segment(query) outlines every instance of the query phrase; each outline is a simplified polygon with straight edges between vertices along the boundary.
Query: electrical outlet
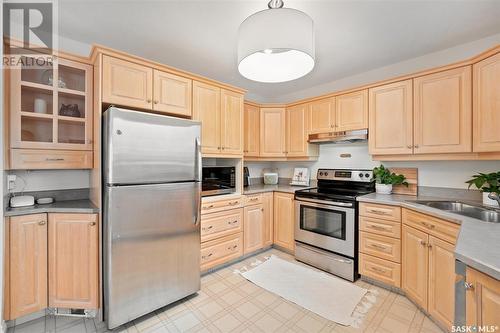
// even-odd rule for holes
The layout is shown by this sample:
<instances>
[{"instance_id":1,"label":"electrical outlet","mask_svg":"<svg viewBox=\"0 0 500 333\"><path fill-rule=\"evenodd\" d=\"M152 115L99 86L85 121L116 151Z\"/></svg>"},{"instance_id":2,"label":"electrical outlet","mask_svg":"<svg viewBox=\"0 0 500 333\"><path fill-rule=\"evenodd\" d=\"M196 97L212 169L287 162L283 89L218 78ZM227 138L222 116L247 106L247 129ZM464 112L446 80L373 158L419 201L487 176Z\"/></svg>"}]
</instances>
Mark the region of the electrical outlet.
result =
<instances>
[{"instance_id":1,"label":"electrical outlet","mask_svg":"<svg viewBox=\"0 0 500 333\"><path fill-rule=\"evenodd\" d=\"M9 190L11 190L15 188L15 184L17 177L16 175L7 175L7 186Z\"/></svg>"}]
</instances>

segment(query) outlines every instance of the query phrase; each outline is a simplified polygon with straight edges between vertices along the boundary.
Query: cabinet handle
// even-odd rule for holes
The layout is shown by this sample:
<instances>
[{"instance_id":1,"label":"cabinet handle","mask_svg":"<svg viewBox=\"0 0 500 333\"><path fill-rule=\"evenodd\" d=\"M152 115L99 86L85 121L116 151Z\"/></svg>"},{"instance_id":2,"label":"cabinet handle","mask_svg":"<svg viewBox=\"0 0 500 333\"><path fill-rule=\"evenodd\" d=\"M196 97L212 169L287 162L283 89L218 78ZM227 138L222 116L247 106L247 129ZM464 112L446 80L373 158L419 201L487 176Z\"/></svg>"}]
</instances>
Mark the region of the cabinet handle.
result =
<instances>
[{"instance_id":1,"label":"cabinet handle","mask_svg":"<svg viewBox=\"0 0 500 333\"><path fill-rule=\"evenodd\" d=\"M432 250L432 246L433 245L429 244L426 246L430 249L428 250Z\"/></svg>"},{"instance_id":2,"label":"cabinet handle","mask_svg":"<svg viewBox=\"0 0 500 333\"><path fill-rule=\"evenodd\" d=\"M236 201L232 201L232 202L227 203L232 206L236 205L240 202Z\"/></svg>"},{"instance_id":3,"label":"cabinet handle","mask_svg":"<svg viewBox=\"0 0 500 333\"><path fill-rule=\"evenodd\" d=\"M233 245L235 246L231 246L226 249L230 250L233 250L237 248L239 246L237 245Z\"/></svg>"},{"instance_id":4,"label":"cabinet handle","mask_svg":"<svg viewBox=\"0 0 500 333\"><path fill-rule=\"evenodd\" d=\"M232 221L228 221L229 226L230 225L238 223L238 221L236 220Z\"/></svg>"},{"instance_id":5,"label":"cabinet handle","mask_svg":"<svg viewBox=\"0 0 500 333\"><path fill-rule=\"evenodd\" d=\"M44 225L47 223L44 221L39 221L38 224L40 225Z\"/></svg>"},{"instance_id":6,"label":"cabinet handle","mask_svg":"<svg viewBox=\"0 0 500 333\"><path fill-rule=\"evenodd\" d=\"M426 222L421 222L421 224L430 229L434 229L435 227L436 226Z\"/></svg>"},{"instance_id":7,"label":"cabinet handle","mask_svg":"<svg viewBox=\"0 0 500 333\"><path fill-rule=\"evenodd\" d=\"M413 147L418 149L419 147L419 145L413 145L415 146Z\"/></svg>"},{"instance_id":8,"label":"cabinet handle","mask_svg":"<svg viewBox=\"0 0 500 333\"><path fill-rule=\"evenodd\" d=\"M372 270L376 272L383 273L387 272L386 271L382 269L375 267L371 267Z\"/></svg>"},{"instance_id":9,"label":"cabinet handle","mask_svg":"<svg viewBox=\"0 0 500 333\"><path fill-rule=\"evenodd\" d=\"M408 145L408 146L406 147L410 149L414 147L412 145Z\"/></svg>"},{"instance_id":10,"label":"cabinet handle","mask_svg":"<svg viewBox=\"0 0 500 333\"><path fill-rule=\"evenodd\" d=\"M390 214L384 211L377 210L373 209L367 209L367 212L370 213L376 214L379 215L390 215Z\"/></svg>"},{"instance_id":11,"label":"cabinet handle","mask_svg":"<svg viewBox=\"0 0 500 333\"><path fill-rule=\"evenodd\" d=\"M249 201L254 202L252 201L256 201L259 199L256 197L254 198L250 198Z\"/></svg>"},{"instance_id":12,"label":"cabinet handle","mask_svg":"<svg viewBox=\"0 0 500 333\"><path fill-rule=\"evenodd\" d=\"M155 99L154 104L158 104L159 102L160 101L156 100Z\"/></svg>"},{"instance_id":13,"label":"cabinet handle","mask_svg":"<svg viewBox=\"0 0 500 333\"><path fill-rule=\"evenodd\" d=\"M89 225L91 226L95 226L96 224L96 222L90 222Z\"/></svg>"},{"instance_id":14,"label":"cabinet handle","mask_svg":"<svg viewBox=\"0 0 500 333\"><path fill-rule=\"evenodd\" d=\"M474 286L473 284L468 282L464 282L464 286L466 290L472 290L470 291L474 290Z\"/></svg>"},{"instance_id":15,"label":"cabinet handle","mask_svg":"<svg viewBox=\"0 0 500 333\"><path fill-rule=\"evenodd\" d=\"M202 255L202 259L205 259L210 257L214 254L212 253L207 254L209 255L203 256Z\"/></svg>"},{"instance_id":16,"label":"cabinet handle","mask_svg":"<svg viewBox=\"0 0 500 333\"><path fill-rule=\"evenodd\" d=\"M202 228L204 230L209 230L213 228L213 227L211 224L210 226Z\"/></svg>"},{"instance_id":17,"label":"cabinet handle","mask_svg":"<svg viewBox=\"0 0 500 333\"><path fill-rule=\"evenodd\" d=\"M371 225L368 227L376 230L384 231L386 231L389 229L379 226L375 225Z\"/></svg>"},{"instance_id":18,"label":"cabinet handle","mask_svg":"<svg viewBox=\"0 0 500 333\"><path fill-rule=\"evenodd\" d=\"M373 247L374 248L382 250L386 250L387 248L384 246L383 246L376 244L370 244L369 246Z\"/></svg>"},{"instance_id":19,"label":"cabinet handle","mask_svg":"<svg viewBox=\"0 0 500 333\"><path fill-rule=\"evenodd\" d=\"M427 246L427 243L425 241L421 240L420 243L422 246Z\"/></svg>"},{"instance_id":20,"label":"cabinet handle","mask_svg":"<svg viewBox=\"0 0 500 333\"><path fill-rule=\"evenodd\" d=\"M153 101L150 99L145 100L148 102L146 103L151 103Z\"/></svg>"},{"instance_id":21,"label":"cabinet handle","mask_svg":"<svg viewBox=\"0 0 500 333\"><path fill-rule=\"evenodd\" d=\"M209 209L214 207L214 206L212 203L211 205L205 206L203 206L203 209Z\"/></svg>"},{"instance_id":22,"label":"cabinet handle","mask_svg":"<svg viewBox=\"0 0 500 333\"><path fill-rule=\"evenodd\" d=\"M46 158L46 161L64 161L64 158Z\"/></svg>"},{"instance_id":23,"label":"cabinet handle","mask_svg":"<svg viewBox=\"0 0 500 333\"><path fill-rule=\"evenodd\" d=\"M218 150L221 150L221 147L219 145Z\"/></svg>"}]
</instances>

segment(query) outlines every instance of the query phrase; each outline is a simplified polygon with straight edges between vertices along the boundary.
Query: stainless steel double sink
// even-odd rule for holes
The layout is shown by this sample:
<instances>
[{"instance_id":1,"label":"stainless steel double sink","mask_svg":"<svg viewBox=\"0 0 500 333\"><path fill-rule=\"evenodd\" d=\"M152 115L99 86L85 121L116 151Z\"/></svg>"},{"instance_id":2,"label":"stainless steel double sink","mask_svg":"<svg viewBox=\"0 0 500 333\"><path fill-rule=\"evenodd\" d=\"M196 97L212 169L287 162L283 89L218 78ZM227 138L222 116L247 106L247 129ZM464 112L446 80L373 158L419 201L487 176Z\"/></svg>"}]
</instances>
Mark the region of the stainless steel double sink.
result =
<instances>
[{"instance_id":1,"label":"stainless steel double sink","mask_svg":"<svg viewBox=\"0 0 500 333\"><path fill-rule=\"evenodd\" d=\"M482 206L477 206L457 201L442 201L420 200L411 201L411 202L424 205L433 208L469 217L478 219L487 222L500 223L500 210L492 208L486 208Z\"/></svg>"}]
</instances>

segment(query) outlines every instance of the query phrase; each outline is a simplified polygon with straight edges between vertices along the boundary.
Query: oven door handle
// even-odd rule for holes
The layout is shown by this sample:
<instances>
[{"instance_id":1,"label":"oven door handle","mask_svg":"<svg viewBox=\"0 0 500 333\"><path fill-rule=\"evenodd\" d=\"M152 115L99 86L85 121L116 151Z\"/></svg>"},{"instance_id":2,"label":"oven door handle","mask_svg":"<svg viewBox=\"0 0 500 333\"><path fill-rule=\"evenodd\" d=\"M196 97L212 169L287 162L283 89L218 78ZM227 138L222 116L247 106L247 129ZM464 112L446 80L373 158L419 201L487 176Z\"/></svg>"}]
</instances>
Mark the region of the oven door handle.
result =
<instances>
[{"instance_id":1,"label":"oven door handle","mask_svg":"<svg viewBox=\"0 0 500 333\"><path fill-rule=\"evenodd\" d=\"M300 204L300 202L313 203L323 205L323 207L334 206L350 208L353 208L353 203L340 202L328 201L326 202L324 201L306 198L298 198L296 199Z\"/></svg>"}]
</instances>

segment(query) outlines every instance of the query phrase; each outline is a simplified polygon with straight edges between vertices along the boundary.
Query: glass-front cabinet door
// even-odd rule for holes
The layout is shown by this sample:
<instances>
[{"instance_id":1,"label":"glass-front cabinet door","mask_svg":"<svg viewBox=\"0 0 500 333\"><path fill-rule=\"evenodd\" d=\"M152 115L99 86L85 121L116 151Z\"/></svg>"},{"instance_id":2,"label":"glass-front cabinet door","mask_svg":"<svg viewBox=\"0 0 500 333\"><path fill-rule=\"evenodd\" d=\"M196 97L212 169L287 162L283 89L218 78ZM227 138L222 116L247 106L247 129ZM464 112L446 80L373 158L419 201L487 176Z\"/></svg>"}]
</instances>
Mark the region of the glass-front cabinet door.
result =
<instances>
[{"instance_id":1,"label":"glass-front cabinet door","mask_svg":"<svg viewBox=\"0 0 500 333\"><path fill-rule=\"evenodd\" d=\"M37 67L22 65L20 69L10 69L10 125L11 148L52 149L79 150L92 150L92 66L58 57L50 66ZM30 63L32 55L23 56L22 64Z\"/></svg>"}]
</instances>

